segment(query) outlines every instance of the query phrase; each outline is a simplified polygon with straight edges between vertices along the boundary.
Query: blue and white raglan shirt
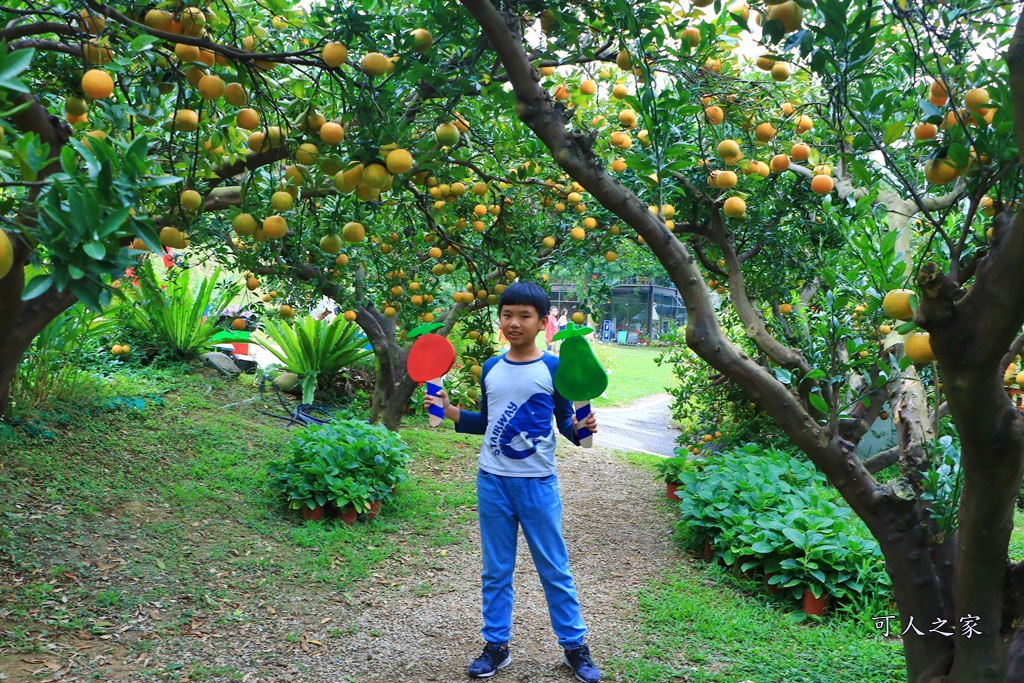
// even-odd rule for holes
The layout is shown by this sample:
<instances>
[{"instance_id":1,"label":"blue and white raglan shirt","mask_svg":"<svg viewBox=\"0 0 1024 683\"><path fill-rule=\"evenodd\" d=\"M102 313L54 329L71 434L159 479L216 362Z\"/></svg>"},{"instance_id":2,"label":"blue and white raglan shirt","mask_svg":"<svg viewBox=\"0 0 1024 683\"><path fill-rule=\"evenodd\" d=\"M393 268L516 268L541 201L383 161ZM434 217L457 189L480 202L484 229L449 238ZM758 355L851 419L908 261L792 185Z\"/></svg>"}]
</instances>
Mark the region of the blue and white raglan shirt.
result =
<instances>
[{"instance_id":1,"label":"blue and white raglan shirt","mask_svg":"<svg viewBox=\"0 0 1024 683\"><path fill-rule=\"evenodd\" d=\"M534 361L517 362L508 360L505 354L485 361L481 381L481 413L462 411L455 431L462 433L484 434L484 438L479 460L479 468L491 474L516 477L543 477L556 473L555 451L556 447L555 424L564 436L578 445L572 426L573 406L555 390L553 380L559 361L558 357L545 353Z\"/></svg>"}]
</instances>

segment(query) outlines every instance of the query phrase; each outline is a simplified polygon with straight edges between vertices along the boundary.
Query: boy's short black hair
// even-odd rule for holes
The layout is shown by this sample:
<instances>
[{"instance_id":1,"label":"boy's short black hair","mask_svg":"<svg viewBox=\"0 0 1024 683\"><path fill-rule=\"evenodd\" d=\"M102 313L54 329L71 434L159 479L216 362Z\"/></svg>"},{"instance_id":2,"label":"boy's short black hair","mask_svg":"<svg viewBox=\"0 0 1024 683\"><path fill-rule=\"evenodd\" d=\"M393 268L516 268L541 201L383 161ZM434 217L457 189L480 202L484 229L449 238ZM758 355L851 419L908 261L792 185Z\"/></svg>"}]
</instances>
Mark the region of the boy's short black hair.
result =
<instances>
[{"instance_id":1,"label":"boy's short black hair","mask_svg":"<svg viewBox=\"0 0 1024 683\"><path fill-rule=\"evenodd\" d=\"M548 316L551 305L549 297L542 287L534 283L521 281L513 284L506 288L500 296L498 304L500 313L503 307L507 305L521 305L534 307L540 317Z\"/></svg>"}]
</instances>

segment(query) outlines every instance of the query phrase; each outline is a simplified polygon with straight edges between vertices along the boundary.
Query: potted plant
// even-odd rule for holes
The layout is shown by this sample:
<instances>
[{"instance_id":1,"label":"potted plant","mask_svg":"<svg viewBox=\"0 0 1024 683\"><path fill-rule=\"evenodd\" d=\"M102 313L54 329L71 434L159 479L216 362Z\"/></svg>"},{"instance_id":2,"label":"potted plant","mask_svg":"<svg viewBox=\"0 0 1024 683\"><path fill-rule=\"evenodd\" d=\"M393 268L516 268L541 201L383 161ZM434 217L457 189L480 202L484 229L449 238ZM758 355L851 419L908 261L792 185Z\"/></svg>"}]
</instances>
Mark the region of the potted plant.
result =
<instances>
[{"instance_id":1,"label":"potted plant","mask_svg":"<svg viewBox=\"0 0 1024 683\"><path fill-rule=\"evenodd\" d=\"M350 526L355 522L359 514L366 513L370 507L373 488L363 481L359 481L351 476L343 478L335 478L330 485L329 495L336 508L338 518Z\"/></svg>"},{"instance_id":2,"label":"potted plant","mask_svg":"<svg viewBox=\"0 0 1024 683\"><path fill-rule=\"evenodd\" d=\"M300 510L305 519L314 521L322 519L325 507L330 500L326 481L319 473L301 465L290 462L285 464L271 462L268 468L272 485L284 499L289 508L293 510Z\"/></svg>"},{"instance_id":3,"label":"potted plant","mask_svg":"<svg viewBox=\"0 0 1024 683\"><path fill-rule=\"evenodd\" d=\"M668 500L677 501L682 500L676 493L679 487L683 484L681 477L683 473L688 471L692 468L689 460L684 454L678 454L674 457L659 460L655 465L657 472L654 479L659 480L664 480L666 484L666 493Z\"/></svg>"}]
</instances>

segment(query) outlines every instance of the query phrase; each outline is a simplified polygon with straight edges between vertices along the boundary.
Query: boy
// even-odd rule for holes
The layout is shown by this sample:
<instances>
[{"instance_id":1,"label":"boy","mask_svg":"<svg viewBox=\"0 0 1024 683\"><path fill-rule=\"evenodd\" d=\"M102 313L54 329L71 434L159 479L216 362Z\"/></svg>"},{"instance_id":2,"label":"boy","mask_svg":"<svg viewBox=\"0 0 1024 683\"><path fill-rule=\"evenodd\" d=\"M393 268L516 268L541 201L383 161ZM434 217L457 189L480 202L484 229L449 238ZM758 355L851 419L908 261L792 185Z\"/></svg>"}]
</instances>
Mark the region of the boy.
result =
<instances>
[{"instance_id":1,"label":"boy","mask_svg":"<svg viewBox=\"0 0 1024 683\"><path fill-rule=\"evenodd\" d=\"M568 562L568 553L561 531L561 502L556 472L554 418L560 432L578 446L577 421L571 403L554 389L553 380L559 358L541 351L536 345L537 334L545 329L550 302L544 290L534 283L520 282L507 287L499 299L500 328L511 347L508 352L485 362L481 379L481 413L468 412L451 405L445 392L440 391L436 399L459 432L485 435L479 460L478 505L483 564L482 581L483 636L486 642L483 652L467 669L472 678L485 678L511 663L508 646L511 630L513 599L513 577L518 530L521 525L545 592L552 626L564 651L564 662L582 683L597 683L601 677L583 640L587 632ZM596 433L596 419L592 411L581 426ZM427 408L432 399L425 397Z\"/></svg>"}]
</instances>

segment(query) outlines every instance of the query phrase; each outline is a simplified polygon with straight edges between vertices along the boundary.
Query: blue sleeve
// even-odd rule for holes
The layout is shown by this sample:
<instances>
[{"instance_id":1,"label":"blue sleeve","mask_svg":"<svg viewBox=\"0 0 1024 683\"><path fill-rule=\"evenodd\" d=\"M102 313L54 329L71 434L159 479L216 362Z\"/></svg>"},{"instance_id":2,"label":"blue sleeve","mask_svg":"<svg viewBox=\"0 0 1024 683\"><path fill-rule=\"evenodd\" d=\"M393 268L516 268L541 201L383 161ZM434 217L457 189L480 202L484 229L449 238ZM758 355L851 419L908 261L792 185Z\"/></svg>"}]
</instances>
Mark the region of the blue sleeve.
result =
<instances>
[{"instance_id":1,"label":"blue sleeve","mask_svg":"<svg viewBox=\"0 0 1024 683\"><path fill-rule=\"evenodd\" d=\"M497 361L497 358L492 358L484 363L483 370L481 377L481 412L473 412L460 410L460 417L459 421L455 426L455 431L459 433L480 434L485 434L488 421L487 405L488 405L486 382L487 374Z\"/></svg>"},{"instance_id":2,"label":"blue sleeve","mask_svg":"<svg viewBox=\"0 0 1024 683\"><path fill-rule=\"evenodd\" d=\"M554 404L554 415L558 431L575 445L579 446L579 441L573 428L572 419L575 412L571 401L564 397L555 389L553 394ZM559 363L559 357L549 354L545 354L544 360L552 376L552 383Z\"/></svg>"}]
</instances>

